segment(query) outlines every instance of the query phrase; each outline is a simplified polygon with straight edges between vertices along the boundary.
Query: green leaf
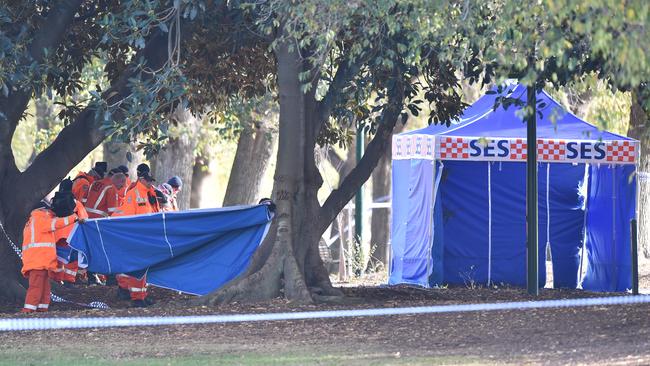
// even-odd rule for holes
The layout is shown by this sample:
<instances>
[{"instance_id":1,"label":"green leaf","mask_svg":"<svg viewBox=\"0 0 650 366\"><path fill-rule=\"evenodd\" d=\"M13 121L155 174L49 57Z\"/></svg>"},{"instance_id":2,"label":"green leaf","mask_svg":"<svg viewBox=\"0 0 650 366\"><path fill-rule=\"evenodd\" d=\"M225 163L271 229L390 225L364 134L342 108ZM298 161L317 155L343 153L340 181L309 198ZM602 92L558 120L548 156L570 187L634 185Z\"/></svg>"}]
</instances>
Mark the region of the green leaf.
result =
<instances>
[{"instance_id":1,"label":"green leaf","mask_svg":"<svg viewBox=\"0 0 650 366\"><path fill-rule=\"evenodd\" d=\"M143 37L138 37L135 42L135 46L141 49L145 48L145 41Z\"/></svg>"}]
</instances>

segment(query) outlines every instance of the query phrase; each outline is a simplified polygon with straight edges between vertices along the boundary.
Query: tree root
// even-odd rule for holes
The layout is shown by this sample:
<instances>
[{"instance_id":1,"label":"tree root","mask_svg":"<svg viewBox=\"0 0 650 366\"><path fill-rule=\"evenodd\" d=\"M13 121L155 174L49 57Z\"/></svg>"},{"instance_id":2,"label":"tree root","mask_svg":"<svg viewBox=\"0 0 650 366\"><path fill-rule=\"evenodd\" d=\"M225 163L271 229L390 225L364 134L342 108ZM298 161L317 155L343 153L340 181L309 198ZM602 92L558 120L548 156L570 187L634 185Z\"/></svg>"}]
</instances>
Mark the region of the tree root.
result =
<instances>
[{"instance_id":1,"label":"tree root","mask_svg":"<svg viewBox=\"0 0 650 366\"><path fill-rule=\"evenodd\" d=\"M12 303L21 303L24 301L26 293L26 288L22 286L18 281L12 281L7 278L0 280L0 288L2 288L2 291L0 291L0 298L3 298Z\"/></svg>"},{"instance_id":2,"label":"tree root","mask_svg":"<svg viewBox=\"0 0 650 366\"><path fill-rule=\"evenodd\" d=\"M213 306L219 304L237 301L246 302L254 302L272 299L280 296L284 289L284 298L299 303L313 303L312 299L301 270L298 265L289 241L290 231L286 223L281 221L278 228L276 240L271 254L259 271L234 280L223 288L193 301L193 305L206 305Z\"/></svg>"}]
</instances>

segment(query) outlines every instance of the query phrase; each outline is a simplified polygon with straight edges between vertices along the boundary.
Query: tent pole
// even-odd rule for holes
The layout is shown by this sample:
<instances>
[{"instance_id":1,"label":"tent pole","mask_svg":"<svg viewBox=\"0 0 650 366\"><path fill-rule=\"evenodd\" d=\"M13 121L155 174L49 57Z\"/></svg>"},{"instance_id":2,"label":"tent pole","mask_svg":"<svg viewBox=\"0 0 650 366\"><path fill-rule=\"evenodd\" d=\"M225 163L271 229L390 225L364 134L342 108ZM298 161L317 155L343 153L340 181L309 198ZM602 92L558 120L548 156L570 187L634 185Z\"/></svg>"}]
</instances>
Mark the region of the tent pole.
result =
<instances>
[{"instance_id":1,"label":"tent pole","mask_svg":"<svg viewBox=\"0 0 650 366\"><path fill-rule=\"evenodd\" d=\"M639 295L638 265L638 257L637 234L637 219L632 219L630 223L631 231L631 247L632 281L632 295Z\"/></svg>"},{"instance_id":2,"label":"tent pole","mask_svg":"<svg viewBox=\"0 0 650 366\"><path fill-rule=\"evenodd\" d=\"M363 219L364 215L363 200L363 185L361 185L355 197L355 240L358 240L359 248L361 248L363 229ZM365 142L364 135L364 131L362 127L357 128L356 141L356 159L357 165L363 156L364 152Z\"/></svg>"},{"instance_id":3,"label":"tent pole","mask_svg":"<svg viewBox=\"0 0 650 366\"><path fill-rule=\"evenodd\" d=\"M536 109L536 88L534 83L533 86L527 87L527 106L529 110L529 114L527 117L527 223L527 290L530 295L539 295L538 280L538 187L537 164Z\"/></svg>"}]
</instances>

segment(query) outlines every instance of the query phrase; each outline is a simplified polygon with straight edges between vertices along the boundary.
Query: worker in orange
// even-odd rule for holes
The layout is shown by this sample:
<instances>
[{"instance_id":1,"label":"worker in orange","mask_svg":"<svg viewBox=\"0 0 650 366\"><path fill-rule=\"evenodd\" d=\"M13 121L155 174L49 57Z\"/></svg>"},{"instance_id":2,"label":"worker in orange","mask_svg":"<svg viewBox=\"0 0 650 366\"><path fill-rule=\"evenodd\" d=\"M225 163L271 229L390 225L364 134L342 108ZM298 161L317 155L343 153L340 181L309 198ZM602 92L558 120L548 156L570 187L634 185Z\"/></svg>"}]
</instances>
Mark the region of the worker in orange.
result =
<instances>
[{"instance_id":1,"label":"worker in orange","mask_svg":"<svg viewBox=\"0 0 650 366\"><path fill-rule=\"evenodd\" d=\"M140 164L137 169L138 174L138 178L129 188L126 193L124 203L120 208L120 216L125 215L123 216L151 213L160 211L157 201L153 183L155 180L150 174L150 170L148 164Z\"/></svg>"},{"instance_id":2,"label":"worker in orange","mask_svg":"<svg viewBox=\"0 0 650 366\"><path fill-rule=\"evenodd\" d=\"M125 184L123 188L119 190L119 196L122 200L124 198L129 187L131 186L132 182L129 176L129 171L128 167L124 165L121 165L114 169L124 174L126 178L126 180Z\"/></svg>"},{"instance_id":3,"label":"worker in orange","mask_svg":"<svg viewBox=\"0 0 650 366\"><path fill-rule=\"evenodd\" d=\"M80 202L85 204L90 185L96 180L102 179L107 171L107 162L96 162L93 168L87 173L79 172L79 174L74 178L73 183L72 192L75 198Z\"/></svg>"},{"instance_id":4,"label":"worker in orange","mask_svg":"<svg viewBox=\"0 0 650 366\"><path fill-rule=\"evenodd\" d=\"M119 195L119 191L125 186L126 178L121 171L116 168L110 171L107 177L92 183L89 189L85 205L89 218L102 218L111 216L118 211L123 202ZM93 284L105 282L108 285L115 284L114 277L88 272L88 283Z\"/></svg>"},{"instance_id":5,"label":"worker in orange","mask_svg":"<svg viewBox=\"0 0 650 366\"><path fill-rule=\"evenodd\" d=\"M31 213L30 217L25 226L23 234L22 256L23 266L21 270L22 274L30 280L22 312L29 313L36 311L44 312L48 310L50 302L50 291L49 272L57 269L57 257L55 243L56 239L55 232L67 226L72 226L79 217L74 213L68 216L59 216L44 204L39 204Z\"/></svg>"},{"instance_id":6,"label":"worker in orange","mask_svg":"<svg viewBox=\"0 0 650 366\"><path fill-rule=\"evenodd\" d=\"M94 182L90 186L85 205L87 211L90 218L101 218L110 216L119 210L121 203L119 195L119 191L123 188L126 183L126 178L123 173L114 169L110 173L108 177Z\"/></svg>"},{"instance_id":7,"label":"worker in orange","mask_svg":"<svg viewBox=\"0 0 650 366\"><path fill-rule=\"evenodd\" d=\"M83 205L79 201L75 199L71 191L73 183L70 179L64 179L59 186L59 191L55 193L52 203L54 211L64 216L68 216L74 213L81 219L87 219L88 215ZM62 281L67 286L76 282L78 270L78 262L69 258L58 257L57 269L51 273L51 279L55 281ZM65 225L62 229L56 230L55 234L56 244L57 248L69 248L67 240L72 230L73 225ZM52 220L64 220L55 218Z\"/></svg>"},{"instance_id":8,"label":"worker in orange","mask_svg":"<svg viewBox=\"0 0 650 366\"><path fill-rule=\"evenodd\" d=\"M149 166L145 164L140 164L137 169L138 179L131 185L127 191L124 203L120 208L120 211L114 215L118 216L124 216L154 213L159 211L155 192L153 186L154 179L151 177ZM146 275L139 279L125 274L117 274L118 287L118 297L122 299L126 299L130 298L134 307L145 307L153 303L147 298Z\"/></svg>"}]
</instances>

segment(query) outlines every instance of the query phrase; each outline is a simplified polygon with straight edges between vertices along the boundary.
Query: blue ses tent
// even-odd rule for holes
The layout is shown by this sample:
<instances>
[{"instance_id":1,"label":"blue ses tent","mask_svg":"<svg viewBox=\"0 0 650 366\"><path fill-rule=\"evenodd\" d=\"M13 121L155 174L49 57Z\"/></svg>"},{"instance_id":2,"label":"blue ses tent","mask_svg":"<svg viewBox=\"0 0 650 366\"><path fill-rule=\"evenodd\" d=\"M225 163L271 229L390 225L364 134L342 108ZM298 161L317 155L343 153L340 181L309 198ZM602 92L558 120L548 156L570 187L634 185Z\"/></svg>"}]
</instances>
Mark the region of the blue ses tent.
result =
<instances>
[{"instance_id":1,"label":"blue ses tent","mask_svg":"<svg viewBox=\"0 0 650 366\"><path fill-rule=\"evenodd\" d=\"M460 118L449 127L437 125L393 136L391 257L389 284L413 284L426 287L444 284L499 284L526 285L526 127L516 107L494 109L496 94L488 94L466 109ZM546 281L545 271L546 247L550 247L554 287L577 288L599 291L624 291L631 287L630 220L636 216L636 166L640 146L638 141L601 130L566 111L543 90L537 97L543 117L536 118L538 134L539 285L543 287ZM526 87L515 84L506 90L510 97L526 101Z\"/></svg>"},{"instance_id":2,"label":"blue ses tent","mask_svg":"<svg viewBox=\"0 0 650 366\"><path fill-rule=\"evenodd\" d=\"M149 214L124 217L94 219L76 225L70 238L70 246L78 251L80 266L87 266L89 271L105 274L126 273L140 278L146 273L149 284L197 295L203 295L217 289L243 272L247 267L253 254L266 235L273 215L266 204L258 205Z\"/></svg>"}]
</instances>

